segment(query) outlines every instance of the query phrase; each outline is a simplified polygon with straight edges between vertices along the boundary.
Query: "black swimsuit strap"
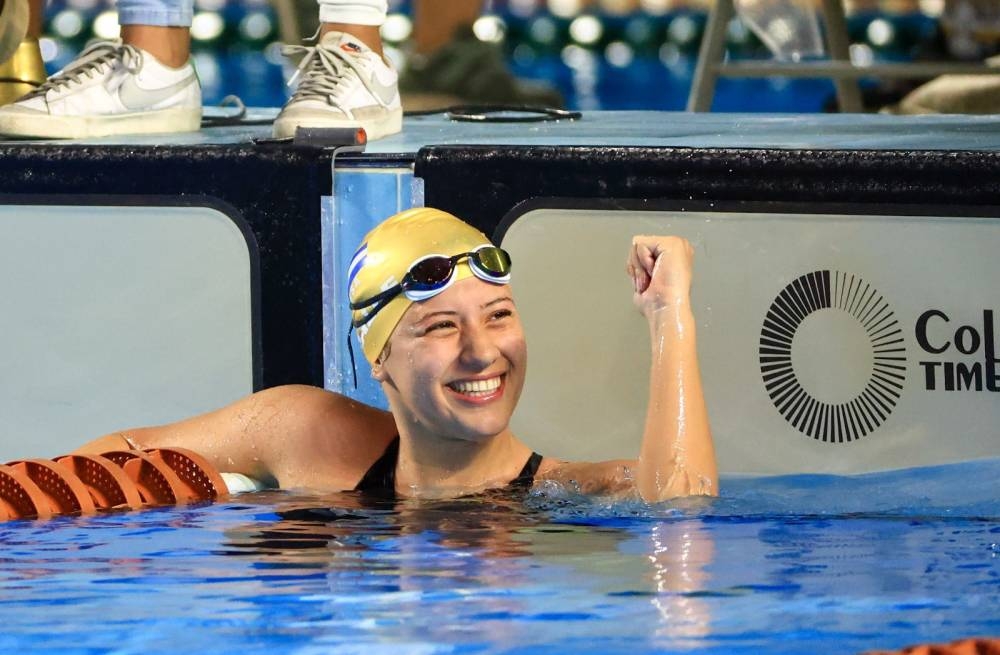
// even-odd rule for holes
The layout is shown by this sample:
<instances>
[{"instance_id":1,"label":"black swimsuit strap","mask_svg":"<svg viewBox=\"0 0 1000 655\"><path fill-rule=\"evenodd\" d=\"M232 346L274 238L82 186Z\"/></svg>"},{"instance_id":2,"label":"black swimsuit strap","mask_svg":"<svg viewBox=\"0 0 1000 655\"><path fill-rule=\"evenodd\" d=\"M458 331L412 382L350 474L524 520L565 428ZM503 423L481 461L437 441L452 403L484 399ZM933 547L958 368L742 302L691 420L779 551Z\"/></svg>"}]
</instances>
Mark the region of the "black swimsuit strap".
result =
<instances>
[{"instance_id":1,"label":"black swimsuit strap","mask_svg":"<svg viewBox=\"0 0 1000 655\"><path fill-rule=\"evenodd\" d=\"M394 495L395 487L395 472L398 461L400 439L397 434L380 458L370 467L361 480L356 486L355 490L364 492Z\"/></svg>"},{"instance_id":2,"label":"black swimsuit strap","mask_svg":"<svg viewBox=\"0 0 1000 655\"><path fill-rule=\"evenodd\" d=\"M533 485L535 476L543 458L539 453L533 452L516 478L507 485L508 487L523 488L529 488Z\"/></svg>"},{"instance_id":3,"label":"black swimsuit strap","mask_svg":"<svg viewBox=\"0 0 1000 655\"><path fill-rule=\"evenodd\" d=\"M395 473L398 462L400 439L398 435L390 442L383 454L368 470L359 483L355 486L355 490L371 493L394 495L395 491ZM510 488L530 488L543 458L540 454L533 452L516 478L506 485Z\"/></svg>"}]
</instances>

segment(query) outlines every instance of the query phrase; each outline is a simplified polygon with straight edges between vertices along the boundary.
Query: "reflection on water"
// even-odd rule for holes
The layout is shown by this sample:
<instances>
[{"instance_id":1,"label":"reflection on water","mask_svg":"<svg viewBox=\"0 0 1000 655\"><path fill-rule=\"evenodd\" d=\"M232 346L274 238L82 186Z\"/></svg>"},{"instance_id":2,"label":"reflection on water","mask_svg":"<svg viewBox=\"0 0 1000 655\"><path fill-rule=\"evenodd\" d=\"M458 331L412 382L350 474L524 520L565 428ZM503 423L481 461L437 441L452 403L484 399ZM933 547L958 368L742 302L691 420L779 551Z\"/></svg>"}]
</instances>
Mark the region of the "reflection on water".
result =
<instances>
[{"instance_id":1,"label":"reflection on water","mask_svg":"<svg viewBox=\"0 0 1000 655\"><path fill-rule=\"evenodd\" d=\"M656 633L658 637L696 647L700 639L709 635L711 622L710 607L698 593L704 589L708 578L706 567L711 564L715 549L711 534L700 525L693 523L666 523L653 527L650 535L651 551L649 559L653 568L657 594L651 601L660 614L660 625Z\"/></svg>"},{"instance_id":2,"label":"reflection on water","mask_svg":"<svg viewBox=\"0 0 1000 655\"><path fill-rule=\"evenodd\" d=\"M471 641L502 651L524 645L526 625L543 624L545 633L554 627L582 645L589 640L617 640L622 636L621 626L610 633L600 621L604 615L621 613L650 648L680 647L710 631L710 608L697 598L713 553L712 535L693 522L657 525L639 533L624 527L555 523L519 496L497 493L450 501L373 501L354 494L279 500L275 506L276 522L231 526L225 533L227 554L251 559L267 569L318 570L325 576L327 591L309 594L312 602L322 601L329 616L322 623L336 638L321 637L319 643L340 644L348 634L358 640L373 640L388 627L393 631L393 640L413 646ZM582 584L581 593L568 598L561 591L570 580Z\"/></svg>"},{"instance_id":3,"label":"reflection on water","mask_svg":"<svg viewBox=\"0 0 1000 655\"><path fill-rule=\"evenodd\" d=\"M245 495L226 503L89 517L0 524L0 609L5 619L0 644L13 650L145 653L208 652L573 653L796 653L819 650L851 652L1000 632L1000 503L995 488L1000 461L850 478L811 476L725 481L722 499L697 499L650 507L631 501L584 498L566 489L543 487L528 497L493 494L448 501L376 501L353 494L313 495L273 492Z\"/></svg>"}]
</instances>

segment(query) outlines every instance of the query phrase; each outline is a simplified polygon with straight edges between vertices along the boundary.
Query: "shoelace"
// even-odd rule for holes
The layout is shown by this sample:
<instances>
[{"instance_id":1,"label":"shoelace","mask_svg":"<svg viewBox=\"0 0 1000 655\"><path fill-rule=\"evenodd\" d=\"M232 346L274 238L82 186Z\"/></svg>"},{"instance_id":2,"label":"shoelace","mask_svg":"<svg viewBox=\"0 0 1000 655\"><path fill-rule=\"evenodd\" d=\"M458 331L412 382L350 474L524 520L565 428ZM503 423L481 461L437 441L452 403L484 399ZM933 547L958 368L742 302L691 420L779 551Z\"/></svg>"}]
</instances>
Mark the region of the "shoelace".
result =
<instances>
[{"instance_id":1,"label":"shoelace","mask_svg":"<svg viewBox=\"0 0 1000 655\"><path fill-rule=\"evenodd\" d=\"M113 65L116 60L121 60L126 70L134 74L138 72L142 65L142 52L133 46L114 41L98 41L87 46L76 60L67 68L50 78L36 89L29 93L24 98L44 96L48 91L78 83L84 75L91 78L100 73L106 65Z\"/></svg>"},{"instance_id":2,"label":"shoelace","mask_svg":"<svg viewBox=\"0 0 1000 655\"><path fill-rule=\"evenodd\" d=\"M352 70L368 91L372 91L369 77L358 62L338 48L329 48L319 44L313 46L287 45L282 46L282 55L290 56L305 53L296 72L287 83L290 87L298 78L302 78L293 96L294 101L313 98L326 102L330 99L338 100L348 87L343 82L348 69Z\"/></svg>"}]
</instances>

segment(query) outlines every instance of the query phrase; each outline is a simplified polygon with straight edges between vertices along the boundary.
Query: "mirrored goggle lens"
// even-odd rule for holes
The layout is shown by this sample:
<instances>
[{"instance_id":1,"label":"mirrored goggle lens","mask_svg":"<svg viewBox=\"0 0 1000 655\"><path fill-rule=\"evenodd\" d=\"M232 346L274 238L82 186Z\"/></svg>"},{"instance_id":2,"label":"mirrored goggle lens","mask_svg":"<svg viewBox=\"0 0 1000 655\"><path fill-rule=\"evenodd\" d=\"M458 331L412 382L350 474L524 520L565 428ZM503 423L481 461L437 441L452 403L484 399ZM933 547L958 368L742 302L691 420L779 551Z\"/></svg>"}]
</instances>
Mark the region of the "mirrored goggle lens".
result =
<instances>
[{"instance_id":1,"label":"mirrored goggle lens","mask_svg":"<svg viewBox=\"0 0 1000 655\"><path fill-rule=\"evenodd\" d=\"M485 247L474 252L470 256L475 264L484 272L496 278L502 278L509 275L511 267L511 261L507 252L500 248L496 247Z\"/></svg>"},{"instance_id":2,"label":"mirrored goggle lens","mask_svg":"<svg viewBox=\"0 0 1000 655\"><path fill-rule=\"evenodd\" d=\"M454 267L454 263L450 258L434 256L423 260L415 264L409 271L404 281L405 289L427 290L439 287L447 283L451 277Z\"/></svg>"}]
</instances>

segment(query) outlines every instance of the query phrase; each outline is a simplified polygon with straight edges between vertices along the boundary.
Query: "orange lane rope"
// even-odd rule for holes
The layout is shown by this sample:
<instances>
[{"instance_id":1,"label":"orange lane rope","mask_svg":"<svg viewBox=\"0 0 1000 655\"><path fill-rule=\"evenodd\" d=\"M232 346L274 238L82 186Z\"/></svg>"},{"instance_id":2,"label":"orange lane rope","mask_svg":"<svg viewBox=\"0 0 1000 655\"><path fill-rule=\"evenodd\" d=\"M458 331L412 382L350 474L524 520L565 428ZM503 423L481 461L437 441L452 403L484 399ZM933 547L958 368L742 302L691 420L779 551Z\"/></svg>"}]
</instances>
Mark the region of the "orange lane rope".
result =
<instances>
[{"instance_id":1,"label":"orange lane rope","mask_svg":"<svg viewBox=\"0 0 1000 655\"><path fill-rule=\"evenodd\" d=\"M966 639L945 644L928 644L913 646L897 651L869 651L864 655L1000 655L1000 638L992 637Z\"/></svg>"},{"instance_id":2,"label":"orange lane rope","mask_svg":"<svg viewBox=\"0 0 1000 655\"><path fill-rule=\"evenodd\" d=\"M67 455L56 458L56 462L70 469L87 487L97 507L103 509L114 509L121 508L138 509L144 505L138 489L122 468L107 458L99 455Z\"/></svg>"},{"instance_id":3,"label":"orange lane rope","mask_svg":"<svg viewBox=\"0 0 1000 655\"><path fill-rule=\"evenodd\" d=\"M36 459L17 460L0 466L0 522L24 518L45 518L62 514L90 514L98 510L129 509L171 504L180 504L219 499L229 494L226 485L217 469L198 453L180 448L112 451L101 455L63 455L52 460Z\"/></svg>"}]
</instances>

